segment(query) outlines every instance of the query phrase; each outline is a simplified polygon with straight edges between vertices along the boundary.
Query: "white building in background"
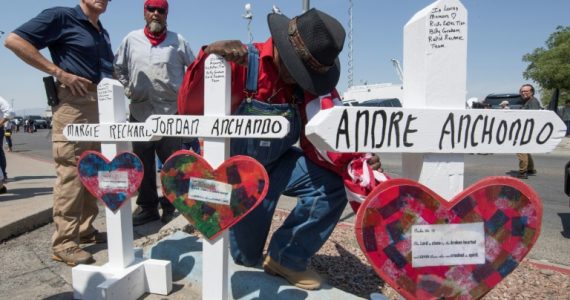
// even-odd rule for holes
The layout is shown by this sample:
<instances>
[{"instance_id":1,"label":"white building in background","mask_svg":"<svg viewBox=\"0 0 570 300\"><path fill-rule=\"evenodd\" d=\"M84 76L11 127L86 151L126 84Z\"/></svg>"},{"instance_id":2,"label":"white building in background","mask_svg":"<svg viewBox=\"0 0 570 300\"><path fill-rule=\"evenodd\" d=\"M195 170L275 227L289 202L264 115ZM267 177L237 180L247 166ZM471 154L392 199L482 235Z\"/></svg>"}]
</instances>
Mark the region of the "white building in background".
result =
<instances>
[{"instance_id":1,"label":"white building in background","mask_svg":"<svg viewBox=\"0 0 570 300\"><path fill-rule=\"evenodd\" d=\"M44 111L42 115L42 117L46 118L50 118L51 120L52 116L52 109L51 107L47 107Z\"/></svg>"},{"instance_id":2,"label":"white building in background","mask_svg":"<svg viewBox=\"0 0 570 300\"><path fill-rule=\"evenodd\" d=\"M362 85L351 86L344 92L343 97L343 102L348 101L355 101L359 102L372 99L379 99L396 98L402 101L403 95L403 87L401 84L383 83L378 84Z\"/></svg>"}]
</instances>

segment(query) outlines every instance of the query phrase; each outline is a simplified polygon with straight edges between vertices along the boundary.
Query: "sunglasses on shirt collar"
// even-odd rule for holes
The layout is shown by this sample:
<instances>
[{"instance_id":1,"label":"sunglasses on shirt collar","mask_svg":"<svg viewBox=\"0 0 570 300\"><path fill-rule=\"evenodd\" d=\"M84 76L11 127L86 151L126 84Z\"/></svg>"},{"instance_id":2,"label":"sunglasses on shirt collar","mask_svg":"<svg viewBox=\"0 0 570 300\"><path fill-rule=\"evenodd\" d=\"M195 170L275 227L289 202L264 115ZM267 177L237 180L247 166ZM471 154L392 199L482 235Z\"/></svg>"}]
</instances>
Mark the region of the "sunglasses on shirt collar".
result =
<instances>
[{"instance_id":1,"label":"sunglasses on shirt collar","mask_svg":"<svg viewBox=\"0 0 570 300\"><path fill-rule=\"evenodd\" d=\"M166 13L166 9L158 7L150 6L146 6L146 9L147 11L152 13L157 12L160 14L164 14Z\"/></svg>"}]
</instances>

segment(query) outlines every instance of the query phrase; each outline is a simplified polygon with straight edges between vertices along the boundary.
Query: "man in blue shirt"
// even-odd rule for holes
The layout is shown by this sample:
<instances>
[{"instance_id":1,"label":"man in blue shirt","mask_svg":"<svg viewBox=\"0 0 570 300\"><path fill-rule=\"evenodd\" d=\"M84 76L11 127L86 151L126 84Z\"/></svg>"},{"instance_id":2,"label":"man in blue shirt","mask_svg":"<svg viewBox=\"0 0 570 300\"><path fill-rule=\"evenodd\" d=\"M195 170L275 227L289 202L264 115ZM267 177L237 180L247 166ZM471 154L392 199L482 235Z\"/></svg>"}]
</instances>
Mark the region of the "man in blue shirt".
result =
<instances>
[{"instance_id":1,"label":"man in blue shirt","mask_svg":"<svg viewBox=\"0 0 570 300\"><path fill-rule=\"evenodd\" d=\"M84 188L77 174L77 159L85 150L99 150L100 144L93 142L68 142L63 135L63 128L69 123L98 123L97 86L101 79L112 76L113 54L108 34L99 20L100 15L106 11L109 0L80 0L79 5L73 8L63 7L56 7L45 10L9 34L5 41L5 46L11 50L26 63L55 77L59 104L52 107L53 119L52 137L53 143L53 155L56 165L57 178L54 187L53 217L56 230L52 238L53 259L72 266L83 263L93 263L93 256L79 247L80 243L98 243L106 241L106 236L95 229L92 224L98 212L96 199ZM48 47L52 61L48 60L39 50Z\"/></svg>"}]
</instances>

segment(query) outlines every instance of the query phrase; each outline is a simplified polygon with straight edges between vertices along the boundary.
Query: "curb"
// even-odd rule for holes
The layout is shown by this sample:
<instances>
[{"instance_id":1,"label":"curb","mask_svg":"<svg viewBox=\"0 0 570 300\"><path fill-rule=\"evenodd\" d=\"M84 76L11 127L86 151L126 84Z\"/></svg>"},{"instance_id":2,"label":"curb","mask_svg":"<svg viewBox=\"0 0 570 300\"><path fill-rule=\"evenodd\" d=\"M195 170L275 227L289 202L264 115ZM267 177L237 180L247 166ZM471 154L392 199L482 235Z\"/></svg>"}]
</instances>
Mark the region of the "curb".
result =
<instances>
[{"instance_id":1,"label":"curb","mask_svg":"<svg viewBox=\"0 0 570 300\"><path fill-rule=\"evenodd\" d=\"M568 266L557 264L551 263L546 261L542 261L531 259L526 259L525 261L534 266L542 270L549 270L558 272L568 276L570 276L570 266Z\"/></svg>"}]
</instances>

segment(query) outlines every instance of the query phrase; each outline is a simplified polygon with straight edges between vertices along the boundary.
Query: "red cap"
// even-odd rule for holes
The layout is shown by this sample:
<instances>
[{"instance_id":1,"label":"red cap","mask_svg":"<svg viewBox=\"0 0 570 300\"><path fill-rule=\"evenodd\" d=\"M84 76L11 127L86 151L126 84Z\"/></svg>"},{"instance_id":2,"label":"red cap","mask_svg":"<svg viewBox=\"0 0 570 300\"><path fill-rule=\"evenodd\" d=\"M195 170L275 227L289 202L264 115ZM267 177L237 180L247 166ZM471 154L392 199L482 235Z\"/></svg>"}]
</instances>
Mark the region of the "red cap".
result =
<instances>
[{"instance_id":1,"label":"red cap","mask_svg":"<svg viewBox=\"0 0 570 300\"><path fill-rule=\"evenodd\" d=\"M168 4L167 0L146 0L144 6L146 7L148 6L162 8L168 11Z\"/></svg>"}]
</instances>

